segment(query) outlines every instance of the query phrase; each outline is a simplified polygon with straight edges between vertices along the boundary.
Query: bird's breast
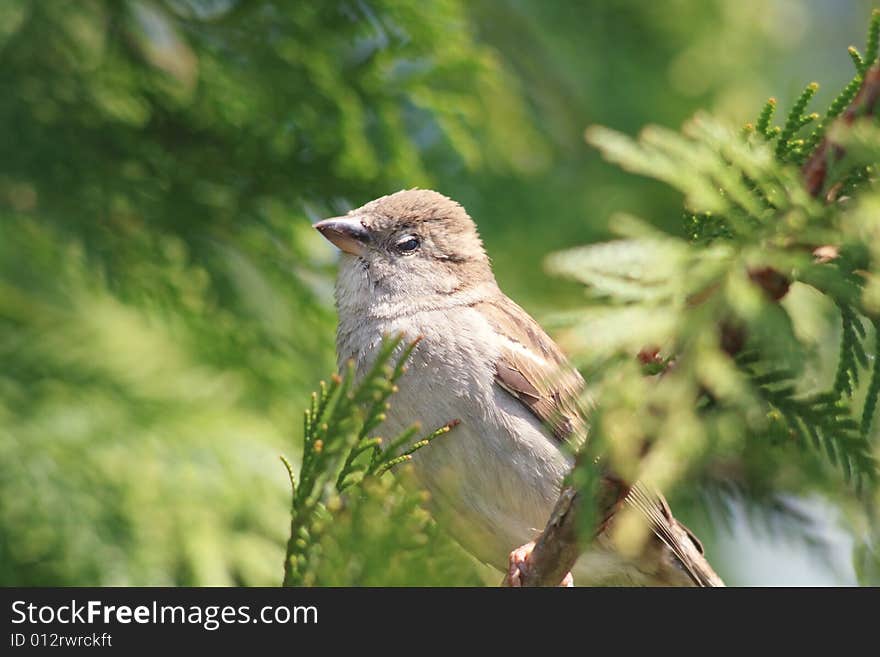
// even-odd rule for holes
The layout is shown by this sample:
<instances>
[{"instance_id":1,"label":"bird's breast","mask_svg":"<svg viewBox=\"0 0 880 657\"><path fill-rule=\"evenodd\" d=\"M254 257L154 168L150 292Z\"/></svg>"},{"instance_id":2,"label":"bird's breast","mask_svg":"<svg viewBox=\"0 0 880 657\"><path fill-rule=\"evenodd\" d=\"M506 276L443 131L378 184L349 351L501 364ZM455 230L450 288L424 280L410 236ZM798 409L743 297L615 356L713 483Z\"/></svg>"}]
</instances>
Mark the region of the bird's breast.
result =
<instances>
[{"instance_id":1,"label":"bird's breast","mask_svg":"<svg viewBox=\"0 0 880 657\"><path fill-rule=\"evenodd\" d=\"M460 542L483 559L501 565L509 550L532 539L544 525L558 494L560 483L570 463L541 423L518 401L496 385L494 365L498 353L493 347L499 340L486 320L472 308L465 307L447 311L432 311L391 319L340 322L338 345L341 360L353 357L361 373L370 367L383 335L401 333L409 340L421 338L395 394L380 432L389 439L418 421L425 435L455 419L461 424L416 454L412 464L420 481L432 496L434 509Z\"/></svg>"}]
</instances>

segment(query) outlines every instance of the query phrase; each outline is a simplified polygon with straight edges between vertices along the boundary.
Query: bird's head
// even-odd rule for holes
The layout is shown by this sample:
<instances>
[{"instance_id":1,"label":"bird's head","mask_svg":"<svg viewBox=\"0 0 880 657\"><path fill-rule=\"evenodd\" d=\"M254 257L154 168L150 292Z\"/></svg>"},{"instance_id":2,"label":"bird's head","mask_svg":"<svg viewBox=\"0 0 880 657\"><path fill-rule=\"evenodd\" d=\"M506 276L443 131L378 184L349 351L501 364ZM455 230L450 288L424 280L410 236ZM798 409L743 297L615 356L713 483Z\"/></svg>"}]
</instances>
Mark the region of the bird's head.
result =
<instances>
[{"instance_id":1,"label":"bird's head","mask_svg":"<svg viewBox=\"0 0 880 657\"><path fill-rule=\"evenodd\" d=\"M398 192L372 201L344 216L323 220L313 226L343 252L342 272L345 278L362 277L364 281L352 280L352 284L368 284L372 294L401 298L434 295L449 295L489 281L494 281L489 262L474 222L460 204L435 191L414 189Z\"/></svg>"}]
</instances>

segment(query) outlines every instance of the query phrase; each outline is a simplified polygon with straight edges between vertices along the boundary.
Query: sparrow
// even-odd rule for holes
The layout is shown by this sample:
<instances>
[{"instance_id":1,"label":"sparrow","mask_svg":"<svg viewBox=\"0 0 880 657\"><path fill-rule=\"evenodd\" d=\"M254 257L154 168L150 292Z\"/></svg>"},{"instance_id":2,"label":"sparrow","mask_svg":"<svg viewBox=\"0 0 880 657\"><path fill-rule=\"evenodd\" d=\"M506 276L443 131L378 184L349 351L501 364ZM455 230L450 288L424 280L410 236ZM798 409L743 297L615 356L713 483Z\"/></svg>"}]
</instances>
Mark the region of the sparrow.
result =
<instances>
[{"instance_id":1,"label":"sparrow","mask_svg":"<svg viewBox=\"0 0 880 657\"><path fill-rule=\"evenodd\" d=\"M517 585L519 572L527 565L531 542L542 532L575 459L567 443L586 435L587 419L583 378L534 319L500 290L475 224L462 205L434 190L411 189L378 198L342 216L322 220L313 227L342 252L334 296L339 318L336 344L339 367L352 360L359 376L369 370L384 336L396 334L419 340L381 430L392 436L419 421L423 427L438 427L458 419L456 429L415 454L412 463L419 484L428 491L435 517L465 549L481 560L507 573L506 584ZM591 543L572 571L580 585L724 586L706 560L698 539L673 516L663 496L641 484L628 485L611 475L603 478L604 519ZM616 516L625 505L637 508L651 528L651 539L636 557L622 555L609 535ZM571 573L562 584L571 584Z\"/></svg>"}]
</instances>

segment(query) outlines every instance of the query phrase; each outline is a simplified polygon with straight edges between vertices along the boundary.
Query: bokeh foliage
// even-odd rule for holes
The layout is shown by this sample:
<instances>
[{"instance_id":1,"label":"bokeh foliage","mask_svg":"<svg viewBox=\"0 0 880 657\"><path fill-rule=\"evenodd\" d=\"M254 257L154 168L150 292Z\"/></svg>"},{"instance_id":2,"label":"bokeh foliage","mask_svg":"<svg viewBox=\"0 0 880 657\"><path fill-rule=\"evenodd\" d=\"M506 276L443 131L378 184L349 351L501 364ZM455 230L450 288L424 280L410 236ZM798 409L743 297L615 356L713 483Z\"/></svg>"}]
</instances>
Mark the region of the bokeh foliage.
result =
<instances>
[{"instance_id":1,"label":"bokeh foliage","mask_svg":"<svg viewBox=\"0 0 880 657\"><path fill-rule=\"evenodd\" d=\"M681 197L659 185L614 170L582 143L583 128L597 122L629 133L650 122L674 126L702 105L743 120L756 99L773 92L796 47L816 52L792 36L827 9L774 2L575 3L348 0L287 3L262 0L7 0L0 5L0 311L0 584L277 584L287 535L290 490L277 453L300 459L302 404L319 379L333 369L332 252L309 228L310 221L404 187L433 186L464 202L481 227L503 288L539 316L556 304L582 299L577 285L560 285L539 271L545 253L606 235L606 219L623 208L677 231ZM838 26L865 14L856 3L835 8ZM473 581L466 567L452 584Z\"/></svg>"},{"instance_id":2,"label":"bokeh foliage","mask_svg":"<svg viewBox=\"0 0 880 657\"><path fill-rule=\"evenodd\" d=\"M300 400L332 363L334 320L328 303L330 254L311 234L308 217L405 184L429 184L428 162L460 156L476 167L484 156L502 164L529 146L530 132L513 128L524 123L492 52L472 39L457 2L412 3L10 2L2 3L2 134L0 260L1 411L0 583L167 583L275 583L282 553L287 505L282 473L270 465L296 434Z\"/></svg>"},{"instance_id":3,"label":"bokeh foliage","mask_svg":"<svg viewBox=\"0 0 880 657\"><path fill-rule=\"evenodd\" d=\"M877 168L880 163L880 62L880 9L872 12L864 57L850 47L856 73L823 113L805 112L819 85L810 82L778 125L772 125L777 102L771 97L757 119L740 131L700 113L679 132L648 125L636 140L604 127L590 127L586 137L606 158L628 170L663 181L683 194L690 241L626 215L615 223L621 239L555 253L547 262L551 270L584 283L594 304L585 311L571 311L560 317L563 344L593 373L596 401L590 448L629 480L643 480L669 492L691 475L703 479L703 487L733 490L776 513L786 513L771 501L785 495L819 494L843 508L857 538L854 567L864 583L876 584L880 520L876 510L880 496L877 431L874 423L880 386L876 247ZM648 531L633 512L615 525L622 549L638 549ZM595 479L594 459L583 459L575 478L588 488ZM835 371L821 371L829 345L835 345Z\"/></svg>"}]
</instances>

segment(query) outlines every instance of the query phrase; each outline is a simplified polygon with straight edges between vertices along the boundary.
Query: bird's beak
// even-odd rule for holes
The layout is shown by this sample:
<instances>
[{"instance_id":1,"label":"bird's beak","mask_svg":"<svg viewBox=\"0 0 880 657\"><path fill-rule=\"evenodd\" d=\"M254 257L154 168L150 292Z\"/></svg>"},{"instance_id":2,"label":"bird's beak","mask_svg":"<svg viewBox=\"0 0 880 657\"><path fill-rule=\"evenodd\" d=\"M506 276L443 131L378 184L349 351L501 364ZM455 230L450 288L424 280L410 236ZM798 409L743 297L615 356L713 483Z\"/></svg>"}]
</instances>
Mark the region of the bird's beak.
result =
<instances>
[{"instance_id":1,"label":"bird's beak","mask_svg":"<svg viewBox=\"0 0 880 657\"><path fill-rule=\"evenodd\" d=\"M325 238L344 252L357 256L363 256L370 238L369 233L357 217L336 217L323 220L313 225Z\"/></svg>"}]
</instances>

